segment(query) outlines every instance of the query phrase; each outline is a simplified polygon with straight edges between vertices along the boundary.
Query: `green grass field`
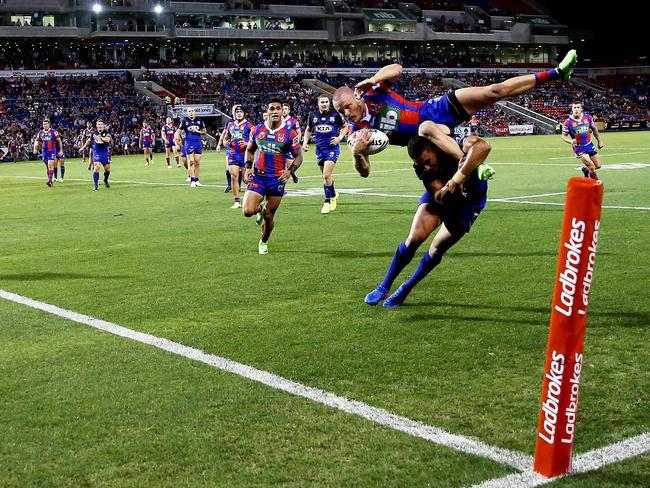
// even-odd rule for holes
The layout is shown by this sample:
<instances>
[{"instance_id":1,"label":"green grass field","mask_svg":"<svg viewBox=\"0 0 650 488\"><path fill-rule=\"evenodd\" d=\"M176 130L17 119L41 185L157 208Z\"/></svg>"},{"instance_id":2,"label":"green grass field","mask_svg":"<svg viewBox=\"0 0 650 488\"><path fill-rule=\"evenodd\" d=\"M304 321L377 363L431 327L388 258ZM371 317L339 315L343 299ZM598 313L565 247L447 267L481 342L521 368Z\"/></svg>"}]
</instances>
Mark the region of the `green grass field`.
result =
<instances>
[{"instance_id":1,"label":"green grass field","mask_svg":"<svg viewBox=\"0 0 650 488\"><path fill-rule=\"evenodd\" d=\"M144 166L141 155L114 158L111 188L92 192L91 176L78 159L68 159L66 181L47 189L43 163L0 164L0 203L2 207L0 289L187 345L498 447L533 455L551 299L563 208L522 202L562 203L568 177L580 175L569 148L557 135L494 139L490 162L498 172L489 192L490 199L516 198L489 203L471 231L397 310L365 306L362 298L381 280L398 243L406 237L421 189L402 148L390 148L373 159L373 172L367 180L354 175L349 152L343 148L334 179L340 196L337 212L321 216L322 188L312 148L280 208L268 256L257 255L259 227L230 207L232 196L224 193L224 156L211 151L204 156L203 188L189 189L182 169L167 170L159 153L153 166ZM181 357L5 300L0 301L0 486L459 486L467 486L515 473L514 468L435 444ZM629 208L604 208L590 310L575 451L581 453L650 431L650 313L647 264L650 259L650 133L604 134L604 205ZM650 454L555 482L560 486L650 486ZM401 278L410 276L424 250L420 250Z\"/></svg>"}]
</instances>

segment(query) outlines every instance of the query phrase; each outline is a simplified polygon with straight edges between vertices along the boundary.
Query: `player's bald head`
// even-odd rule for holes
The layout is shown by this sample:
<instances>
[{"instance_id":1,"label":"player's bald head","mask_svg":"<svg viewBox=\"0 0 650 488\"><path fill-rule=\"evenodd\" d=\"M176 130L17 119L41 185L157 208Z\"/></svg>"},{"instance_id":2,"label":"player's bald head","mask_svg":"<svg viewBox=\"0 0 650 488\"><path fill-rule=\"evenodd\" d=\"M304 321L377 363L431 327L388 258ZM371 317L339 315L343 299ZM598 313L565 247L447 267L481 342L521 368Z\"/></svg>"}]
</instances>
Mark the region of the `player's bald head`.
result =
<instances>
[{"instance_id":1,"label":"player's bald head","mask_svg":"<svg viewBox=\"0 0 650 488\"><path fill-rule=\"evenodd\" d=\"M337 110L339 105L342 100L346 100L351 97L354 98L355 96L354 92L351 88L347 86L343 86L335 90L332 101L334 106Z\"/></svg>"}]
</instances>

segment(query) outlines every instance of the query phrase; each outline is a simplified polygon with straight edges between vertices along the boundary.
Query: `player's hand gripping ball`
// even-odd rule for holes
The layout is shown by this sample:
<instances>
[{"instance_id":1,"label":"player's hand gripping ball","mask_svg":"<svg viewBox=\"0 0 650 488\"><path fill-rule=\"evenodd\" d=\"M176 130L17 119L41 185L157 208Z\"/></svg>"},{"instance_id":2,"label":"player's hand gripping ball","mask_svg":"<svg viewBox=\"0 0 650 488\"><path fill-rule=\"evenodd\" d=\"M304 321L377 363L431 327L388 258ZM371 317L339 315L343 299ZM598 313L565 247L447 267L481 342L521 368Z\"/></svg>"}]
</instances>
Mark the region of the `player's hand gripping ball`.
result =
<instances>
[{"instance_id":1,"label":"player's hand gripping ball","mask_svg":"<svg viewBox=\"0 0 650 488\"><path fill-rule=\"evenodd\" d=\"M359 154L370 155L378 154L388 147L389 143L388 135L376 129L362 129L352 133L348 138L348 145L353 153Z\"/></svg>"}]
</instances>

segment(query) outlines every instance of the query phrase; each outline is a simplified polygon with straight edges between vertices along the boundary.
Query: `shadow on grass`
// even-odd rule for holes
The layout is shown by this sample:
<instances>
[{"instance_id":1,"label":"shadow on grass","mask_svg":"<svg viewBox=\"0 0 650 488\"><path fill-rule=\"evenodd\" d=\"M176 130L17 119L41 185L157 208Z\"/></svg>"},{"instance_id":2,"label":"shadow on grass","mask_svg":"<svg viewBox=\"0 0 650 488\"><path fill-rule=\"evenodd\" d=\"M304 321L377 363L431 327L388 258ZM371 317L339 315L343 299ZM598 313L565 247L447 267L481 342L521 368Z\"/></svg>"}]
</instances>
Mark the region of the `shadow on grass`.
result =
<instances>
[{"instance_id":1,"label":"shadow on grass","mask_svg":"<svg viewBox=\"0 0 650 488\"><path fill-rule=\"evenodd\" d=\"M33 281L56 280L93 280L98 279L105 280L130 279L134 276L124 275L105 275L99 276L87 274L75 273L40 272L35 273L11 274L0 274L0 281Z\"/></svg>"}]
</instances>

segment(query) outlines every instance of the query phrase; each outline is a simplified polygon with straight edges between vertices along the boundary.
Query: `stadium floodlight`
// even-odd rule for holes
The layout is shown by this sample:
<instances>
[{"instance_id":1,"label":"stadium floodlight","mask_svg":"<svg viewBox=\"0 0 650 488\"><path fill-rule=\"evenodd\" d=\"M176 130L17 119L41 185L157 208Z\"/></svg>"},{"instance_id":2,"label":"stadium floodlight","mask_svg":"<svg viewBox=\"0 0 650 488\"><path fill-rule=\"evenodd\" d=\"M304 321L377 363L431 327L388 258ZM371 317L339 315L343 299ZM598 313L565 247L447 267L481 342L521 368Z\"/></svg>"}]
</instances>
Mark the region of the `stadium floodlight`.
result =
<instances>
[{"instance_id":1,"label":"stadium floodlight","mask_svg":"<svg viewBox=\"0 0 650 488\"><path fill-rule=\"evenodd\" d=\"M154 11L157 15L158 14L162 13L163 9L163 7L159 4L158 4L154 7Z\"/></svg>"},{"instance_id":2,"label":"stadium floodlight","mask_svg":"<svg viewBox=\"0 0 650 488\"><path fill-rule=\"evenodd\" d=\"M102 11L102 7L101 4L97 3L95 3L92 8L93 11L97 14L101 12Z\"/></svg>"}]
</instances>

